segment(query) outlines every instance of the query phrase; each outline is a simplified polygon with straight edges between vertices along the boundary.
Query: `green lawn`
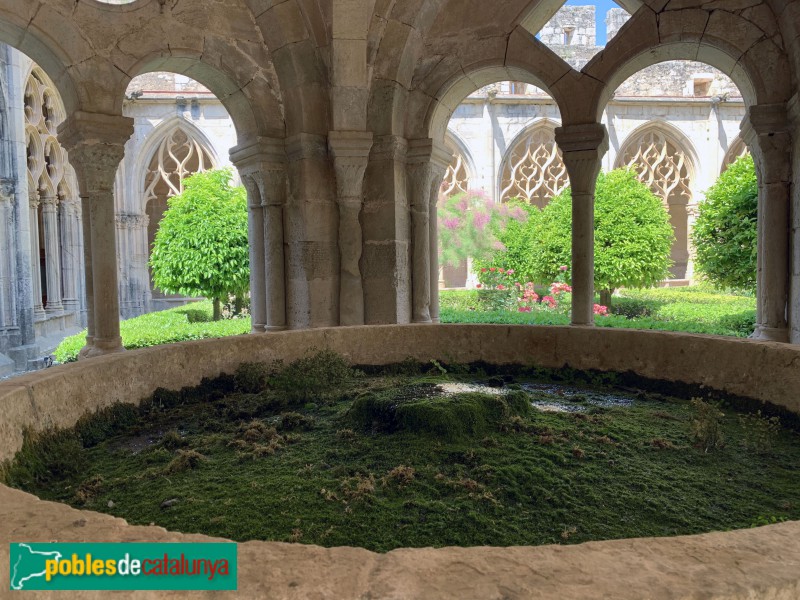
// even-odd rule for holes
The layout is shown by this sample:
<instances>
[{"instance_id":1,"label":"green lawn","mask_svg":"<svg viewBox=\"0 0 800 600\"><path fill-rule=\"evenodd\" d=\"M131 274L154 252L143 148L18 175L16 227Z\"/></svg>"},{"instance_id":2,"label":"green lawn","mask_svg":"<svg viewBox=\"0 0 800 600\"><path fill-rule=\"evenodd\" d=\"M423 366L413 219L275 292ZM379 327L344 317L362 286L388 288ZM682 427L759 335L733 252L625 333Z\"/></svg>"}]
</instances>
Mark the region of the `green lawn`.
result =
<instances>
[{"instance_id":1,"label":"green lawn","mask_svg":"<svg viewBox=\"0 0 800 600\"><path fill-rule=\"evenodd\" d=\"M597 326L672 331L742 337L747 337L753 332L756 312L754 297L714 292L703 286L678 288L658 288L643 290L623 290L614 299L611 316L595 318ZM481 309L477 291L473 290L441 291L441 320L445 323L494 323L548 325L567 325L571 321L568 314L554 311L542 310L525 313L506 311L487 312Z\"/></svg>"},{"instance_id":2,"label":"green lawn","mask_svg":"<svg viewBox=\"0 0 800 600\"><path fill-rule=\"evenodd\" d=\"M249 333L251 329L251 322L248 317L212 322L212 303L208 300L173 309L152 313L123 321L120 328L124 346L128 349L132 349L191 340L224 337ZM57 362L70 362L77 359L78 353L85 343L86 331L67 338L59 345L55 353Z\"/></svg>"}]
</instances>

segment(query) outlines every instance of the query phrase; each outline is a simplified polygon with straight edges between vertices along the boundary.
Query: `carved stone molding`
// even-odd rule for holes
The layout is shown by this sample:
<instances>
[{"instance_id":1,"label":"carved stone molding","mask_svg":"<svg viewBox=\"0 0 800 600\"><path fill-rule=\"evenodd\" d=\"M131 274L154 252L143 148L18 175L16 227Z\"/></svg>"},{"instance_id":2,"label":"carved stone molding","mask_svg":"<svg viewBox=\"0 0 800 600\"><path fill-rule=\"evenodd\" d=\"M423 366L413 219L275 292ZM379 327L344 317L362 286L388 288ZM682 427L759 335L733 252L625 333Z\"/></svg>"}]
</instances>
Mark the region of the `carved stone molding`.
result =
<instances>
[{"instance_id":1,"label":"carved stone molding","mask_svg":"<svg viewBox=\"0 0 800 600\"><path fill-rule=\"evenodd\" d=\"M320 135L305 133L300 133L286 139L286 158L291 162L309 159L326 159L328 155L328 147L326 138Z\"/></svg>"},{"instance_id":2,"label":"carved stone molding","mask_svg":"<svg viewBox=\"0 0 800 600\"><path fill-rule=\"evenodd\" d=\"M145 186L144 199L145 203L158 197L156 191L163 183L168 191L167 196L172 197L181 194L184 190L184 180L195 173L202 172L215 167L211 152L190 131L178 126L167 134L161 142L152 157L145 180Z\"/></svg>"},{"instance_id":3,"label":"carved stone molding","mask_svg":"<svg viewBox=\"0 0 800 600\"><path fill-rule=\"evenodd\" d=\"M501 201L518 198L542 208L554 197L570 184L561 152L555 139L554 127L544 123L529 130L512 148L507 154L503 162L500 197Z\"/></svg>"},{"instance_id":4,"label":"carved stone molding","mask_svg":"<svg viewBox=\"0 0 800 600\"><path fill-rule=\"evenodd\" d=\"M333 157L337 184L337 195L339 202L356 203L360 204L363 191L364 174L367 166L373 142L373 136L371 132L331 131L328 140L329 149Z\"/></svg>"},{"instance_id":5,"label":"carved stone molding","mask_svg":"<svg viewBox=\"0 0 800 600\"><path fill-rule=\"evenodd\" d=\"M664 133L657 129L648 129L626 143L618 163L632 169L637 173L637 178L668 205L689 204L692 200L691 184L692 172L690 161L686 153Z\"/></svg>"},{"instance_id":6,"label":"carved stone molding","mask_svg":"<svg viewBox=\"0 0 800 600\"><path fill-rule=\"evenodd\" d=\"M741 135L752 152L761 175L760 184L785 183L791 181L792 122L786 105L782 104L751 105L741 126Z\"/></svg>"},{"instance_id":7,"label":"carved stone molding","mask_svg":"<svg viewBox=\"0 0 800 600\"><path fill-rule=\"evenodd\" d=\"M608 149L609 144L607 131L604 125L596 123L595 124L575 125L560 127L555 130L555 136L569 174L570 184L574 192L593 194L595 185L601 166L601 161Z\"/></svg>"}]
</instances>

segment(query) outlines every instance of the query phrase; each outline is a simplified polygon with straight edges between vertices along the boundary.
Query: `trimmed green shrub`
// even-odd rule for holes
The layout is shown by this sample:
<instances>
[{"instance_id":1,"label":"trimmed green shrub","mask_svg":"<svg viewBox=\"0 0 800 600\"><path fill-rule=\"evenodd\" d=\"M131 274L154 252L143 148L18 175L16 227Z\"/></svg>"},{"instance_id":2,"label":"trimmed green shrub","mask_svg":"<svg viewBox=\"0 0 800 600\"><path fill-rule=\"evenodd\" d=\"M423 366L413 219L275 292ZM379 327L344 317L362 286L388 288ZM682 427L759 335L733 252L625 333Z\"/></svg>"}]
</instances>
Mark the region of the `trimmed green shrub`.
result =
<instances>
[{"instance_id":1,"label":"trimmed green shrub","mask_svg":"<svg viewBox=\"0 0 800 600\"><path fill-rule=\"evenodd\" d=\"M699 204L699 212L693 231L697 269L717 286L755 291L757 270L757 225L758 185L753 158L748 155L739 159L727 169L706 193L706 200Z\"/></svg>"}]
</instances>

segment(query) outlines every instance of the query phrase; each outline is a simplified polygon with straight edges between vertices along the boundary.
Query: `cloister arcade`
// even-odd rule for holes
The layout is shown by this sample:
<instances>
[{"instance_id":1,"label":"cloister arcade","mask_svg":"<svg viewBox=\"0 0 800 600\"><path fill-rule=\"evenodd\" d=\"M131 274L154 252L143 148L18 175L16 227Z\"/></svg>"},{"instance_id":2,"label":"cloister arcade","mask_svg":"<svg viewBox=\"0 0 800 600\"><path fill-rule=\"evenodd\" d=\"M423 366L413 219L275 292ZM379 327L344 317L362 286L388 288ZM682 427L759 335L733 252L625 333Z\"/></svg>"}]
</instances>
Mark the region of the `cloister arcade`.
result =
<instances>
[{"instance_id":1,"label":"cloister arcade","mask_svg":"<svg viewBox=\"0 0 800 600\"><path fill-rule=\"evenodd\" d=\"M776 0L726 3L658 0L625 3L636 11L608 44L578 72L534 36L562 3L539 0L510 0L502 5L460 0L358 1L317 3L232 0L173 5L157 0L108 3L90 0L65 5L57 0L7 0L0 3L0 40L28 54L48 77L34 80L58 90L60 106L36 91L29 116L31 181L7 181L0 208L26 197L31 246L37 243L44 261L30 266L37 311L65 310L76 277L85 276L88 334L85 356L121 351L117 254L130 251L119 243L114 197L116 175L133 129L131 118L122 115L125 91L134 76L166 70L196 79L220 99L235 125L237 142L229 155L249 193L253 333L343 325L438 322L436 201L443 180L456 189L469 179L469 162L447 130L450 117L465 97L487 84L510 80L536 86L553 97L561 121L543 121L520 137L503 168L502 194L521 194L541 203L541 176L519 178L520 165L530 158L546 176L548 194L568 184L573 188L573 325L590 326L593 321L593 186L610 142L601 116L616 89L637 71L665 60L701 60L730 76L741 92L747 109L739 146L730 145L730 158L750 149L756 161L760 183L758 338L800 342L800 261L791 250L798 244L797 192L791 182L800 172L797 129L800 112L796 85L800 58L797 2ZM686 229L696 198L686 192L693 161L691 146L667 127L649 127L616 153L617 165L635 165L669 205L675 227ZM196 131L175 124L166 126L148 158L143 190L151 222L180 183L169 174L200 170L221 160ZM77 241L68 261L56 256L55 235ZM85 232L82 251L73 218L79 192ZM684 239L673 251L677 269L686 269L689 253ZM130 225L144 232L147 218ZM48 32L63 31L57 42Z\"/></svg>"}]
</instances>

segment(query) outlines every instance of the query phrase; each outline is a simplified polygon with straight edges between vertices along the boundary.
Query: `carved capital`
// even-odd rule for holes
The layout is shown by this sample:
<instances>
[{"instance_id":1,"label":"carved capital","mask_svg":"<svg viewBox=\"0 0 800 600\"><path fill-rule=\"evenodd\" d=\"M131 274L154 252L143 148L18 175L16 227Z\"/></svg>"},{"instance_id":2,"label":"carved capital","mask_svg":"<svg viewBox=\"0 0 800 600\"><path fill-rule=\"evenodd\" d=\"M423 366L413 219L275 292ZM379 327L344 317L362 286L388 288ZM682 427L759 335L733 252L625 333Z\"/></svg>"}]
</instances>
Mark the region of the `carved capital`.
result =
<instances>
[{"instance_id":1,"label":"carved capital","mask_svg":"<svg viewBox=\"0 0 800 600\"><path fill-rule=\"evenodd\" d=\"M76 171L82 192L86 194L101 193L111 193L117 169L124 155L125 144L133 133L133 119L125 117L79 112L70 116L61 126L59 130L60 140L69 153L70 161Z\"/></svg>"},{"instance_id":2,"label":"carved capital","mask_svg":"<svg viewBox=\"0 0 800 600\"><path fill-rule=\"evenodd\" d=\"M574 195L593 194L597 177L600 171L602 158L608 150L608 134L604 125L597 123L580 125L570 125L556 128L555 133L556 141L562 152L563 159L569 174L570 183Z\"/></svg>"},{"instance_id":3,"label":"carved capital","mask_svg":"<svg viewBox=\"0 0 800 600\"><path fill-rule=\"evenodd\" d=\"M340 204L355 204L360 205L363 191L363 181L373 142L373 134L369 132L331 131L328 138L329 149L333 158L337 184L337 196Z\"/></svg>"},{"instance_id":4,"label":"carved capital","mask_svg":"<svg viewBox=\"0 0 800 600\"><path fill-rule=\"evenodd\" d=\"M239 144L230 150L231 161L242 174L248 173L262 169L265 164L283 165L287 161L285 140L278 138L257 137Z\"/></svg>"},{"instance_id":5,"label":"carved capital","mask_svg":"<svg viewBox=\"0 0 800 600\"><path fill-rule=\"evenodd\" d=\"M40 202L43 207L43 210L50 212L56 212L58 204L58 196L54 194L50 193L46 191L41 191L40 196Z\"/></svg>"},{"instance_id":6,"label":"carved capital","mask_svg":"<svg viewBox=\"0 0 800 600\"><path fill-rule=\"evenodd\" d=\"M788 182L791 178L791 156L792 142L791 138L792 124L786 104L769 104L767 105L754 105L749 107L746 116L741 125L741 132L742 138L750 149L760 171L762 184Z\"/></svg>"}]
</instances>

